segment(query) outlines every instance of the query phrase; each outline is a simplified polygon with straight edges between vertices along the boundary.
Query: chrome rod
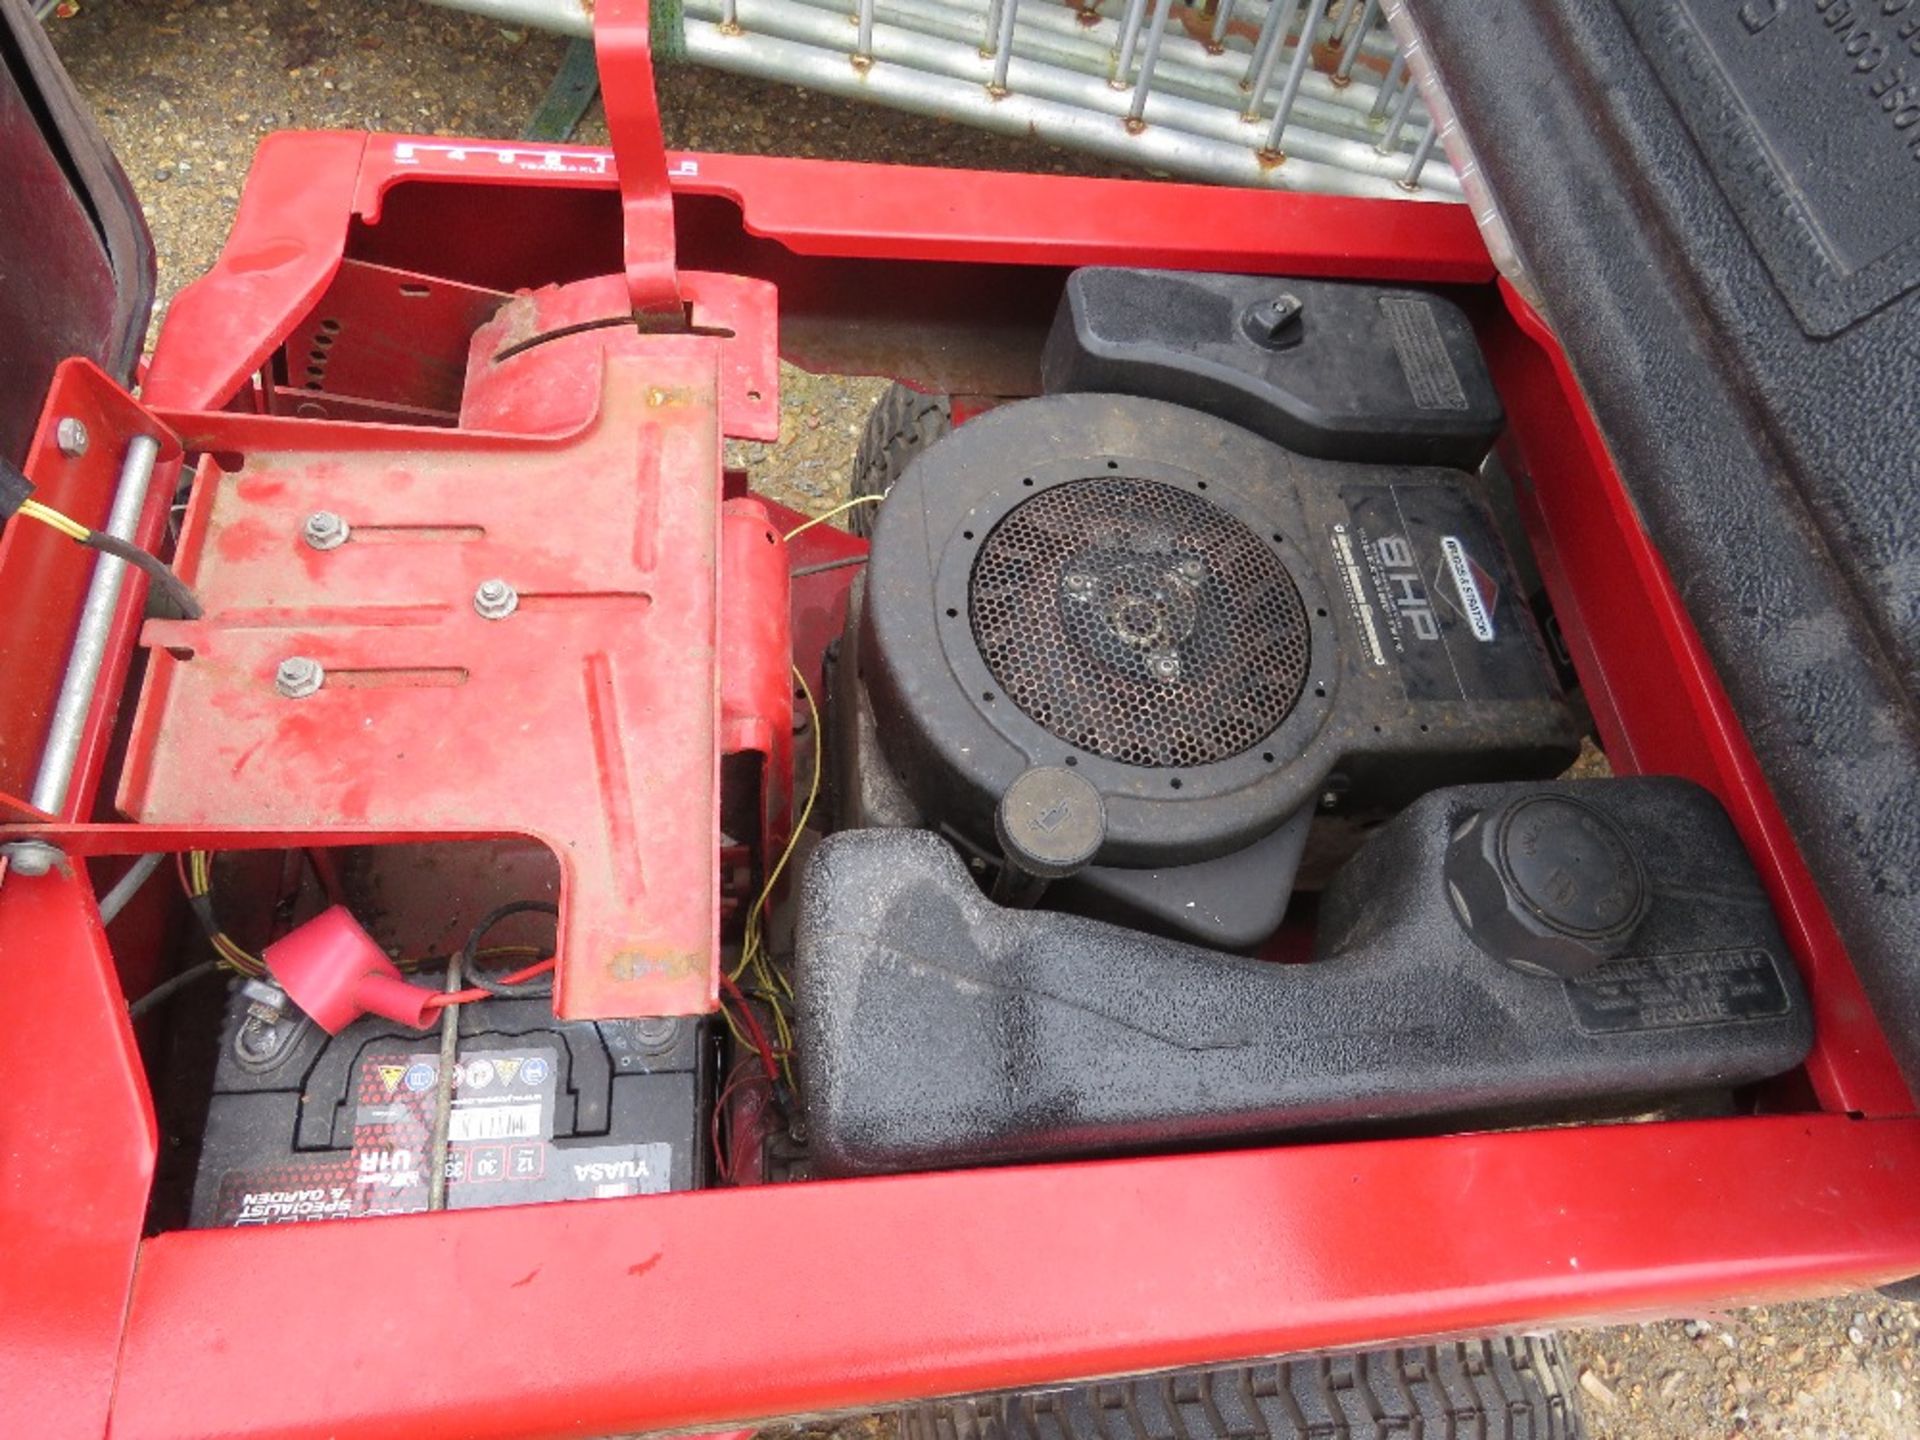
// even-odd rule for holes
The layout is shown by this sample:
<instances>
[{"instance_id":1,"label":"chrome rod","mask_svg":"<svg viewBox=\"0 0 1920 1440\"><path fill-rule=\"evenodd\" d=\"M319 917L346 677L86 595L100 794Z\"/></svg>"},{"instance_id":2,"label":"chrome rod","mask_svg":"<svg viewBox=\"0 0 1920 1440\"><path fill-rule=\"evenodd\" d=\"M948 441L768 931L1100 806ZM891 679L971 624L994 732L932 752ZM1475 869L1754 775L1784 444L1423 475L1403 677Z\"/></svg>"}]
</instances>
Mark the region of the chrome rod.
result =
<instances>
[{"instance_id":1,"label":"chrome rod","mask_svg":"<svg viewBox=\"0 0 1920 1440\"><path fill-rule=\"evenodd\" d=\"M1006 93L1009 69L1012 57L1013 36L1019 0L1003 0L996 46L995 68L990 86L991 93L998 95Z\"/></svg>"},{"instance_id":2,"label":"chrome rod","mask_svg":"<svg viewBox=\"0 0 1920 1440\"><path fill-rule=\"evenodd\" d=\"M1409 77L1401 93L1393 106L1390 120L1377 148L1384 154L1393 150L1397 147L1400 134L1406 122L1418 88Z\"/></svg>"},{"instance_id":3,"label":"chrome rod","mask_svg":"<svg viewBox=\"0 0 1920 1440\"><path fill-rule=\"evenodd\" d=\"M1344 84L1350 80L1354 66L1362 50L1364 37L1373 29L1378 12L1379 0L1367 0L1357 23L1349 34L1342 39L1342 55L1335 72L1335 79Z\"/></svg>"},{"instance_id":4,"label":"chrome rod","mask_svg":"<svg viewBox=\"0 0 1920 1440\"><path fill-rule=\"evenodd\" d=\"M1295 104L1307 64L1310 59L1320 16L1321 0L1308 0L1294 57L1289 69L1263 149L1266 153L1280 153L1282 146L1282 138Z\"/></svg>"},{"instance_id":5,"label":"chrome rod","mask_svg":"<svg viewBox=\"0 0 1920 1440\"><path fill-rule=\"evenodd\" d=\"M118 557L99 553L96 558L30 798L33 808L57 815L68 799L87 717L91 711L119 598L129 567ZM105 533L115 538L132 542L147 499L160 446L154 437L142 435L130 440L112 501Z\"/></svg>"},{"instance_id":6,"label":"chrome rod","mask_svg":"<svg viewBox=\"0 0 1920 1440\"><path fill-rule=\"evenodd\" d=\"M1405 76L1407 62L1404 52L1397 52L1381 85L1369 113L1369 119L1377 121L1385 116L1399 85Z\"/></svg>"},{"instance_id":7,"label":"chrome rod","mask_svg":"<svg viewBox=\"0 0 1920 1440\"><path fill-rule=\"evenodd\" d=\"M1211 43L1216 47L1223 45L1228 29L1234 6L1234 0L1218 0L1217 8L1210 34Z\"/></svg>"},{"instance_id":8,"label":"chrome rod","mask_svg":"<svg viewBox=\"0 0 1920 1440\"><path fill-rule=\"evenodd\" d=\"M1282 23L1281 7L1277 2L1270 4L1260 30L1244 76L1240 82L1243 89L1251 88L1261 70L1267 67L1271 55L1277 47L1284 43L1286 25Z\"/></svg>"},{"instance_id":9,"label":"chrome rod","mask_svg":"<svg viewBox=\"0 0 1920 1440\"><path fill-rule=\"evenodd\" d=\"M1276 42L1269 50L1253 86L1243 117L1249 121L1257 120L1279 59L1284 49L1286 36L1292 27L1302 0L1276 0L1272 10L1279 16Z\"/></svg>"},{"instance_id":10,"label":"chrome rod","mask_svg":"<svg viewBox=\"0 0 1920 1440\"><path fill-rule=\"evenodd\" d=\"M1113 73L1113 84L1124 87L1131 72L1134 52L1149 0L1129 0L1128 7L1125 13L1120 37L1115 52L1115 67Z\"/></svg>"},{"instance_id":11,"label":"chrome rod","mask_svg":"<svg viewBox=\"0 0 1920 1440\"><path fill-rule=\"evenodd\" d=\"M101 925L111 924L169 856L164 852L155 851L139 857L99 901L98 909Z\"/></svg>"},{"instance_id":12,"label":"chrome rod","mask_svg":"<svg viewBox=\"0 0 1920 1440\"><path fill-rule=\"evenodd\" d=\"M1399 183L1406 189L1411 190L1418 188L1420 176L1435 147L1438 131L1437 123L1429 118L1405 174Z\"/></svg>"},{"instance_id":13,"label":"chrome rod","mask_svg":"<svg viewBox=\"0 0 1920 1440\"><path fill-rule=\"evenodd\" d=\"M874 20L875 0L859 0L858 15L858 39L854 59L864 61L870 61L872 57L872 44Z\"/></svg>"},{"instance_id":14,"label":"chrome rod","mask_svg":"<svg viewBox=\"0 0 1920 1440\"><path fill-rule=\"evenodd\" d=\"M1141 124L1153 74L1158 62L1168 22L1171 16L1174 0L1160 0L1154 16L1128 112L1128 124L1133 125Z\"/></svg>"}]
</instances>

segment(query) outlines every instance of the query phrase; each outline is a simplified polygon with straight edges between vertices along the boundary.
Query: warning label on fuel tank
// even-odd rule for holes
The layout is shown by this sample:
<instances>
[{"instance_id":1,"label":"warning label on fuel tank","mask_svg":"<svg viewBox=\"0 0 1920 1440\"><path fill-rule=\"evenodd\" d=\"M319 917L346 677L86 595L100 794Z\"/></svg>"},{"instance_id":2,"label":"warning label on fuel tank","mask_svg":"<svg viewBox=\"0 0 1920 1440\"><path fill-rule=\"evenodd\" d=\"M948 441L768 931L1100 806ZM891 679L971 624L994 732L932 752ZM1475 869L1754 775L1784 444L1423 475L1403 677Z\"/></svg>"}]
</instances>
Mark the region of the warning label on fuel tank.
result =
<instances>
[{"instance_id":1,"label":"warning label on fuel tank","mask_svg":"<svg viewBox=\"0 0 1920 1440\"><path fill-rule=\"evenodd\" d=\"M1564 982L1565 993L1578 1029L1592 1035L1722 1024L1776 1017L1787 1013L1790 1003L1773 956L1761 949L1734 949L1612 961L1581 977Z\"/></svg>"}]
</instances>

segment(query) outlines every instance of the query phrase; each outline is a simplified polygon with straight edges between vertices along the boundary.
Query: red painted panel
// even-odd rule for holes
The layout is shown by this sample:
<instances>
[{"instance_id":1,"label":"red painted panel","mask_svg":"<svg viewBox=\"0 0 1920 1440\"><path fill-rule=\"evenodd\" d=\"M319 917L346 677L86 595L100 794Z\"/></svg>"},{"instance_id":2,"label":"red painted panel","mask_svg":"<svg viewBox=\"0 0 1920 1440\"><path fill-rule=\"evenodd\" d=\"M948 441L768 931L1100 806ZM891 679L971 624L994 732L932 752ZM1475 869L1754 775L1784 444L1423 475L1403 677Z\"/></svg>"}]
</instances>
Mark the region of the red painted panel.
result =
<instances>
[{"instance_id":1,"label":"red painted panel","mask_svg":"<svg viewBox=\"0 0 1920 1440\"><path fill-rule=\"evenodd\" d=\"M39 1436L93 1436L103 1434L157 1146L155 1124L112 964L85 879L57 872L36 879L9 874L0 888L0 956L7 970L7 1022L0 1032L4 1101L0 1106L0 1397L0 1430Z\"/></svg>"},{"instance_id":2,"label":"red painted panel","mask_svg":"<svg viewBox=\"0 0 1920 1440\"><path fill-rule=\"evenodd\" d=\"M316 1437L361 1431L478 1439L667 1429L1409 1337L1779 1298L1920 1271L1920 1123L1810 1117L1538 1131L829 1183L156 1238L144 1248L114 1420L115 1440L235 1436ZM508 1351L474 1341L477 1332L514 1338ZM206 1356L219 1356L219 1384L207 1383Z\"/></svg>"},{"instance_id":3,"label":"red painted panel","mask_svg":"<svg viewBox=\"0 0 1920 1440\"><path fill-rule=\"evenodd\" d=\"M572 436L545 442L238 416L213 428L283 437L285 446L247 445L241 469L204 477L195 494L178 565L208 611L198 622L151 622L142 637L153 655L119 798L127 814L155 824L300 830L320 839L343 827L393 834L524 833L548 842L564 870L557 1010L567 1018L705 1013L717 988L719 439L716 342L705 338L658 336L608 359L600 411ZM276 666L291 655L318 660L327 678L317 693L292 699L275 691ZM323 509L344 517L351 537L336 549L314 550L301 538L305 517ZM518 609L498 620L476 613L476 587L498 578L518 591Z\"/></svg>"},{"instance_id":4,"label":"red painted panel","mask_svg":"<svg viewBox=\"0 0 1920 1440\"><path fill-rule=\"evenodd\" d=\"M16 517L0 537L0 639L0 799L12 814L31 814L23 802L31 791L97 555L41 524ZM182 449L165 427L89 360L71 359L58 366L25 466L39 499L95 529L105 525L131 439L138 434L156 437L161 446L145 507L133 532L136 543L151 548L161 537ZM146 596L146 579L131 572L124 582L61 819L90 816L99 774L118 711L133 637ZM83 455L68 458L58 450L54 430L65 416L84 423L90 440Z\"/></svg>"}]
</instances>

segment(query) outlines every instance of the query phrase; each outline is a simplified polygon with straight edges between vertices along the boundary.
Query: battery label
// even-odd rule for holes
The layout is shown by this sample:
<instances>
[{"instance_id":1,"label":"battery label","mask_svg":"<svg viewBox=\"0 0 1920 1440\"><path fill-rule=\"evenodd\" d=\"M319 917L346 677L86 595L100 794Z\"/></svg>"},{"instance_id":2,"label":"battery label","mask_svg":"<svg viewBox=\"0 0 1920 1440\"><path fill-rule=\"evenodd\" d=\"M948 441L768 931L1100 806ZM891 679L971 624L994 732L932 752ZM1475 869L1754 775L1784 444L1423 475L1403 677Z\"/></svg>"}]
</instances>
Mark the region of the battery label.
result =
<instances>
[{"instance_id":1,"label":"battery label","mask_svg":"<svg viewBox=\"0 0 1920 1440\"><path fill-rule=\"evenodd\" d=\"M1410 701L1512 700L1549 697L1553 687L1539 647L1506 572L1505 555L1478 505L1461 490L1443 485L1346 485L1341 492L1349 518L1331 525L1328 536L1336 575L1349 616L1359 632L1361 658L1370 667L1394 676Z\"/></svg>"},{"instance_id":2,"label":"battery label","mask_svg":"<svg viewBox=\"0 0 1920 1440\"><path fill-rule=\"evenodd\" d=\"M450 1138L456 1142L487 1140L544 1138L541 1107L537 1106L522 1106L507 1105L482 1108L455 1109L450 1117Z\"/></svg>"},{"instance_id":3,"label":"battery label","mask_svg":"<svg viewBox=\"0 0 1920 1440\"><path fill-rule=\"evenodd\" d=\"M454 1209L554 1200L659 1193L672 1187L672 1146L666 1142L595 1144L555 1139L555 1116L561 1076L557 1052L528 1048L466 1052L453 1066L446 1161L447 1206ZM426 1210L441 1079L438 1053L375 1050L361 1056L355 1076L352 1148L231 1172L221 1182L215 1223L227 1225L280 1224Z\"/></svg>"}]
</instances>

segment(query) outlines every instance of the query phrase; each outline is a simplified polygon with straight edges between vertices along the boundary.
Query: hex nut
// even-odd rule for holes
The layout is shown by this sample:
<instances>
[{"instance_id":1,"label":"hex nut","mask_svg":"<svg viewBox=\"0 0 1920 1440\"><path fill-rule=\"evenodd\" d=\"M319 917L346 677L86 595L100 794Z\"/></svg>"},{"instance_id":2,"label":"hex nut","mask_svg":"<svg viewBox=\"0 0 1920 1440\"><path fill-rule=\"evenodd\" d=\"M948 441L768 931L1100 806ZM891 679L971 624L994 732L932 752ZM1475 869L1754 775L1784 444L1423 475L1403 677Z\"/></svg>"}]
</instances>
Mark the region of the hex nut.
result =
<instances>
[{"instance_id":1,"label":"hex nut","mask_svg":"<svg viewBox=\"0 0 1920 1440\"><path fill-rule=\"evenodd\" d=\"M325 674L324 668L317 660L302 656L293 656L282 660L277 667L275 678L275 690L286 699L301 699L312 695L323 687Z\"/></svg>"},{"instance_id":2,"label":"hex nut","mask_svg":"<svg viewBox=\"0 0 1920 1440\"><path fill-rule=\"evenodd\" d=\"M516 590L504 580L496 578L483 581L476 589L473 602L476 612L484 618L491 620L503 619L512 614L517 608L519 598Z\"/></svg>"},{"instance_id":3,"label":"hex nut","mask_svg":"<svg viewBox=\"0 0 1920 1440\"><path fill-rule=\"evenodd\" d=\"M306 544L315 550L324 551L336 548L345 543L350 537L350 527L342 516L330 510L320 510L309 515L304 523L302 534Z\"/></svg>"}]
</instances>

